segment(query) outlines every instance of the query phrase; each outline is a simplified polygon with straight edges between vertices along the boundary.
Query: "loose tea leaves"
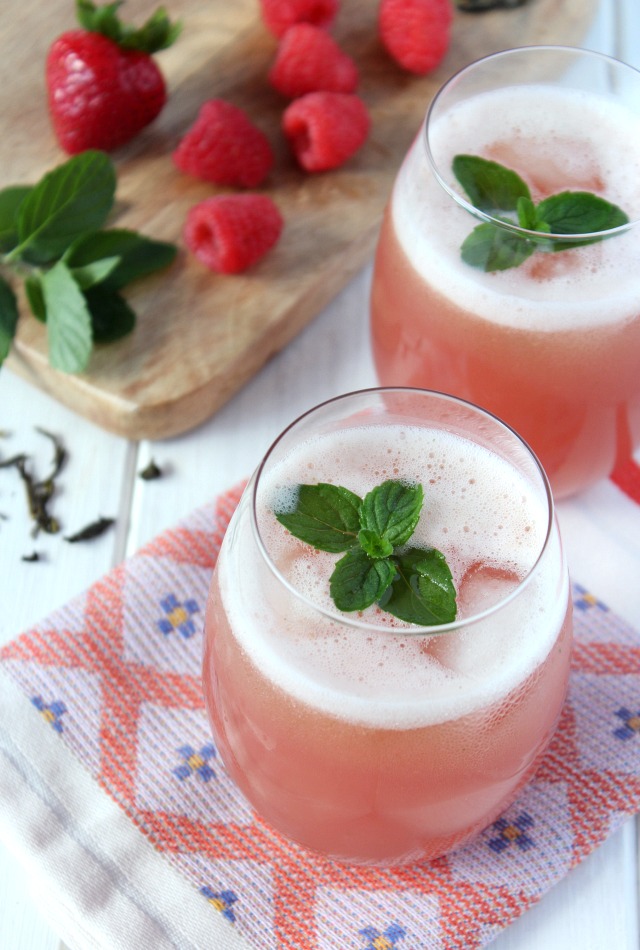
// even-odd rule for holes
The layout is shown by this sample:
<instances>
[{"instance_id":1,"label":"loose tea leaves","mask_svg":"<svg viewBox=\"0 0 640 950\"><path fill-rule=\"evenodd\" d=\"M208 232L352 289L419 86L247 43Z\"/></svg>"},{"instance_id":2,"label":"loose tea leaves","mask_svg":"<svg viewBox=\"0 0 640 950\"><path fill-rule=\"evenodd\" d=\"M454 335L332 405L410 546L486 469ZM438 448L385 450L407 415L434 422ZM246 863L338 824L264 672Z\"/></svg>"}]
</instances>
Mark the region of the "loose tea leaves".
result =
<instances>
[{"instance_id":1,"label":"loose tea leaves","mask_svg":"<svg viewBox=\"0 0 640 950\"><path fill-rule=\"evenodd\" d=\"M100 517L77 532L70 536L65 537L64 540L70 543L77 543L92 540L102 535L115 523L115 519L111 518Z\"/></svg>"},{"instance_id":2,"label":"loose tea leaves","mask_svg":"<svg viewBox=\"0 0 640 950\"><path fill-rule=\"evenodd\" d=\"M494 9L501 8L513 8L521 6L525 4L528 0L456 0L456 5L459 10L465 12L483 12Z\"/></svg>"},{"instance_id":3,"label":"loose tea leaves","mask_svg":"<svg viewBox=\"0 0 640 950\"><path fill-rule=\"evenodd\" d=\"M140 478L144 480L153 480L162 477L163 472L157 465L153 459L152 459L145 468L138 473Z\"/></svg>"},{"instance_id":4,"label":"loose tea leaves","mask_svg":"<svg viewBox=\"0 0 640 950\"><path fill-rule=\"evenodd\" d=\"M55 480L59 474L66 459L66 451L60 438L44 429L38 428L35 430L53 442L54 454L50 473L44 478L39 480L34 477L28 467L29 457L24 453L20 453L5 460L0 460L0 468L15 467L25 487L28 507L30 515L34 523L34 535L42 531L49 534L54 534L60 531L60 525L57 519L49 513L49 504L55 492Z\"/></svg>"}]
</instances>

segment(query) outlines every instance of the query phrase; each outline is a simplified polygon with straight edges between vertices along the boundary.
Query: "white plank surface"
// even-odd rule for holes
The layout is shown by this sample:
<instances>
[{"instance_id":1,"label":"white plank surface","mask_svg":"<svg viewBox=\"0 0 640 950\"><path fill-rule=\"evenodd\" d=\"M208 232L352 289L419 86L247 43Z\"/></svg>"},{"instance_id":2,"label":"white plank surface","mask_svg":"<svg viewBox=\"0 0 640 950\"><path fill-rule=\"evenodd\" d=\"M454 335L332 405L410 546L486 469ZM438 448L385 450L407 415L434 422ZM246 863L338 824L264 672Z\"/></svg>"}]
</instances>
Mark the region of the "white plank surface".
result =
<instances>
[{"instance_id":1,"label":"white plank surface","mask_svg":"<svg viewBox=\"0 0 640 950\"><path fill-rule=\"evenodd\" d=\"M68 545L59 536L32 538L21 486L14 470L0 470L0 511L9 517L0 524L0 644L62 604L152 537L251 472L274 437L300 412L337 393L376 384L368 343L367 305L370 274L368 268L283 352L277 356L211 420L187 435L151 444L134 444L100 431L3 369L0 373L0 430L9 434L0 440L0 458L24 450L35 454L38 473L48 470L51 445L33 430L37 425L63 436L70 452L51 511L61 519L64 535L101 515L116 517L117 525L89 547ZM639 908L636 822L630 822L493 943L498 950L639 950L638 916ZM580 581L590 584L633 624L640 627L640 585L629 582L616 565L627 561L630 553L640 558L640 541L623 522L606 521L607 501L615 489L609 482L559 508L571 569ZM58 950L59 939L43 918L16 859L0 843L0 950ZM598 17L584 44L640 66L640 5L637 0L603 0ZM584 546L598 541L604 530L614 539L621 560L595 577L583 576ZM146 483L136 476L151 457L165 471L163 479ZM43 556L37 564L24 563L19 558L35 549Z\"/></svg>"}]
</instances>

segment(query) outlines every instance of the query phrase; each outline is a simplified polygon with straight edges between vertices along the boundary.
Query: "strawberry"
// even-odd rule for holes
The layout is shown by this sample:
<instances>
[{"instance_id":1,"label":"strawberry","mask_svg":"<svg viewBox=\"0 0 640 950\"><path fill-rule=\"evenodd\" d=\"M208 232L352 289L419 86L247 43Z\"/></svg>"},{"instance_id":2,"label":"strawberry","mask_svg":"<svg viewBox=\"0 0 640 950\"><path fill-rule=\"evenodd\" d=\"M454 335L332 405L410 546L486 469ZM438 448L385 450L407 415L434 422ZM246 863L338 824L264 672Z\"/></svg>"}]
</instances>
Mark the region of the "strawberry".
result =
<instances>
[{"instance_id":1,"label":"strawberry","mask_svg":"<svg viewBox=\"0 0 640 950\"><path fill-rule=\"evenodd\" d=\"M263 132L255 126L242 109L222 99L212 99L202 104L196 121L183 137L173 155L173 161L181 171L215 184L251 188L258 186L266 177L273 166L274 158L269 141Z\"/></svg>"},{"instance_id":2,"label":"strawberry","mask_svg":"<svg viewBox=\"0 0 640 950\"><path fill-rule=\"evenodd\" d=\"M453 17L452 0L381 0L378 12L378 24L380 37L389 54L400 66L409 71L420 75L428 73L437 67L444 57L448 49L450 40L450 29Z\"/></svg>"},{"instance_id":3,"label":"strawberry","mask_svg":"<svg viewBox=\"0 0 640 950\"><path fill-rule=\"evenodd\" d=\"M46 62L46 77L49 111L54 131L61 146L68 154L75 154L89 149L114 150L130 140L159 114L166 101L167 95L164 79L151 54L170 45L180 32L180 24L171 24L161 8L139 29L124 25L117 16L119 0L97 8L90 0L77 0L76 11L81 28L65 32L54 41L49 50Z\"/></svg>"},{"instance_id":4,"label":"strawberry","mask_svg":"<svg viewBox=\"0 0 640 950\"><path fill-rule=\"evenodd\" d=\"M370 117L364 102L354 94L326 92L313 92L294 100L285 110L282 120L282 128L299 163L306 171L315 172L332 169L341 165L359 149L367 138L370 127Z\"/></svg>"},{"instance_id":5,"label":"strawberry","mask_svg":"<svg viewBox=\"0 0 640 950\"><path fill-rule=\"evenodd\" d=\"M344 53L334 39L323 29L308 23L301 23L290 27L281 38L274 62L268 74L268 78L272 86L287 97L296 98L309 92L321 90L350 93L355 91L359 79L357 67L351 57Z\"/></svg>"},{"instance_id":6,"label":"strawberry","mask_svg":"<svg viewBox=\"0 0 640 950\"><path fill-rule=\"evenodd\" d=\"M283 225L283 220L277 207L269 196L255 194L231 194L215 196L204 200L192 208L188 213L183 232L186 245L202 263L211 270L225 274L233 274L244 270L262 258L279 239Z\"/></svg>"},{"instance_id":7,"label":"strawberry","mask_svg":"<svg viewBox=\"0 0 640 950\"><path fill-rule=\"evenodd\" d=\"M331 25L338 11L339 4L338 0L260 0L260 6L263 20L268 29L275 35L279 37L291 26L297 23L306 22L325 28Z\"/></svg>"}]
</instances>

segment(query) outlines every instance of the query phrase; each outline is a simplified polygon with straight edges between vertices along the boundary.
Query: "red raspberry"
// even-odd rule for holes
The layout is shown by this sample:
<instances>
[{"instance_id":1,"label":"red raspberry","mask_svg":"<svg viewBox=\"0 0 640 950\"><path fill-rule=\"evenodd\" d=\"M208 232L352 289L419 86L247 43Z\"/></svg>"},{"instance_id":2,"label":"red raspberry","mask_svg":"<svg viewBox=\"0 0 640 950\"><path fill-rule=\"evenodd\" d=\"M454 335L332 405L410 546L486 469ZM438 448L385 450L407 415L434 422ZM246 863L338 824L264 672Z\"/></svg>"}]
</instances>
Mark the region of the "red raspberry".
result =
<instances>
[{"instance_id":1,"label":"red raspberry","mask_svg":"<svg viewBox=\"0 0 640 950\"><path fill-rule=\"evenodd\" d=\"M204 200L189 210L184 228L184 239L187 246L201 262L211 270L226 274L237 273L246 269L264 256L278 240L283 226L283 220L275 203L267 196L255 194L217 195Z\"/></svg>"},{"instance_id":2,"label":"red raspberry","mask_svg":"<svg viewBox=\"0 0 640 950\"><path fill-rule=\"evenodd\" d=\"M173 155L174 162L181 171L217 185L236 186L251 188L258 186L266 177L273 166L274 158L270 144L264 133L254 125L242 109L224 100L214 99L203 103L195 122L182 139Z\"/></svg>"},{"instance_id":3,"label":"red raspberry","mask_svg":"<svg viewBox=\"0 0 640 950\"><path fill-rule=\"evenodd\" d=\"M260 0L261 11L264 22L268 29L276 36L281 36L292 25L303 22L308 22L320 27L327 27L331 25L338 11L339 0Z\"/></svg>"},{"instance_id":4,"label":"red raspberry","mask_svg":"<svg viewBox=\"0 0 640 950\"><path fill-rule=\"evenodd\" d=\"M347 93L354 92L358 83L358 70L354 62L325 30L307 23L300 23L289 28L281 39L275 59L267 77L274 88L287 97L296 98L310 92L322 90Z\"/></svg>"},{"instance_id":5,"label":"red raspberry","mask_svg":"<svg viewBox=\"0 0 640 950\"><path fill-rule=\"evenodd\" d=\"M451 0L381 0L378 13L378 21L380 37L389 54L404 69L420 75L425 74L436 68L444 57L449 47L450 31L453 15Z\"/></svg>"},{"instance_id":6,"label":"red raspberry","mask_svg":"<svg viewBox=\"0 0 640 950\"><path fill-rule=\"evenodd\" d=\"M305 170L312 172L327 170L340 166L360 148L367 138L370 127L370 118L365 104L356 95L330 92L313 92L294 100L284 112L282 122L283 130L298 161Z\"/></svg>"}]
</instances>

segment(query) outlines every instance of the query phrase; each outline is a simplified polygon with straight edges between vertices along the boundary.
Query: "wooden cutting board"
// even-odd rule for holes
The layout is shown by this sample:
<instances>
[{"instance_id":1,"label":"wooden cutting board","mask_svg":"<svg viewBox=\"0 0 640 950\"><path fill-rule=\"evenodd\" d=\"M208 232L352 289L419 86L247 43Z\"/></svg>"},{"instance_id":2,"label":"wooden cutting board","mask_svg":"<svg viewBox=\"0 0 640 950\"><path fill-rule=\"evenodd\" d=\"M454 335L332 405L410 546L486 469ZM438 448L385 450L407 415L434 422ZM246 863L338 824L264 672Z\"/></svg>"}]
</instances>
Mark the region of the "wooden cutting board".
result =
<instances>
[{"instance_id":1,"label":"wooden cutting board","mask_svg":"<svg viewBox=\"0 0 640 950\"><path fill-rule=\"evenodd\" d=\"M280 118L286 102L265 81L277 44L261 22L257 0L166 0L171 16L183 18L184 30L174 47L157 55L170 91L170 100L158 120L127 147L114 154L118 173L117 208L110 225L134 228L154 238L178 242L179 256L169 269L130 288L127 295L138 315L138 327L126 340L96 349L87 372L75 377L52 370L47 363L45 329L25 311L8 366L68 406L107 429L132 439L165 437L185 431L209 417L276 352L286 345L370 258L394 175L435 91L454 71L484 54L511 46L543 43L579 45L593 14L597 0L530 0L522 7L482 13L456 13L450 50L442 67L428 77L413 77L396 67L380 45L376 28L377 0L344 0L332 34L357 63L361 74L360 92L372 115L372 132L365 147L340 170L312 176L297 169L280 132ZM181 231L187 209L216 190L178 172L170 159L173 150L207 98L223 97L242 107L268 135L276 153L276 167L263 189L276 200L286 224L279 244L263 261L242 275L214 276L181 246ZM74 25L74 0L10 0L12 15L4 17L0 49L0 113L4 125L0 148L0 186L32 182L66 158L53 139L47 114L43 66L48 45L60 32ZM127 0L121 12L129 21L140 22L157 6L156 0Z\"/></svg>"}]
</instances>

